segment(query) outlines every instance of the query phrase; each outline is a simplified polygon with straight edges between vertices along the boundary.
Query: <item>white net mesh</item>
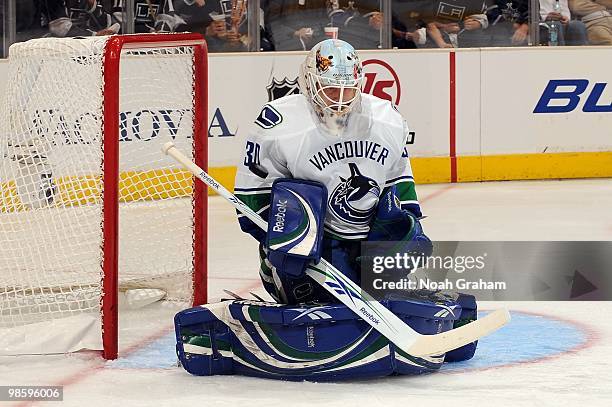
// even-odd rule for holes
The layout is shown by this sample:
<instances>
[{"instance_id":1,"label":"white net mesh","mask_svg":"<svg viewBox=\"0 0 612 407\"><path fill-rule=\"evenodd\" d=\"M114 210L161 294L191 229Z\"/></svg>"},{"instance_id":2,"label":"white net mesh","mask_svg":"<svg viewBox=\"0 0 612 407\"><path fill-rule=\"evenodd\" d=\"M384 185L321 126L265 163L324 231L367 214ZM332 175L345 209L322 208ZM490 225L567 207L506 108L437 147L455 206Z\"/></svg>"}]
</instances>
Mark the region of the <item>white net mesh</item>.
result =
<instances>
[{"instance_id":1,"label":"white net mesh","mask_svg":"<svg viewBox=\"0 0 612 407\"><path fill-rule=\"evenodd\" d=\"M42 39L14 45L10 50L10 80L1 111L0 156L0 328L59 318L82 312L98 312L101 292L103 160L103 57L106 40L103 36L84 39ZM160 152L161 145L171 140L186 153L192 153L193 97L193 62L192 47L171 48L123 51L121 62L120 87L120 156L119 269L120 289L147 287L164 289L169 300L189 301L192 294L193 250L192 177Z\"/></svg>"}]
</instances>

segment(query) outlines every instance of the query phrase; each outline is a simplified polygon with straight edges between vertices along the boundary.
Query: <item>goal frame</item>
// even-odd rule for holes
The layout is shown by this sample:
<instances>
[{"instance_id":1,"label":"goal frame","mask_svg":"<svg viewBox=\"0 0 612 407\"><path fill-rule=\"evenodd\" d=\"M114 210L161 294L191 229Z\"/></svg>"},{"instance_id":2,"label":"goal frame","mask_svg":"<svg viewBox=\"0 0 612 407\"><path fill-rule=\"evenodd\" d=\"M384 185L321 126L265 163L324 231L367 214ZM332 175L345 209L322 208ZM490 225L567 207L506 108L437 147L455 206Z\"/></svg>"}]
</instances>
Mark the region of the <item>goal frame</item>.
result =
<instances>
[{"instance_id":1,"label":"goal frame","mask_svg":"<svg viewBox=\"0 0 612 407\"><path fill-rule=\"evenodd\" d=\"M101 307L103 358L115 360L118 356L119 329L118 325L119 233L119 139L120 66L122 50L133 49L171 48L180 46L193 48L193 148L195 164L207 170L207 123L208 107L207 94L208 84L207 45L202 35L195 33L169 33L167 34L140 34L111 36L106 43L103 58L103 146L104 150L103 177L102 285ZM193 306L200 305L207 302L207 187L193 177L194 238L193 243Z\"/></svg>"}]
</instances>

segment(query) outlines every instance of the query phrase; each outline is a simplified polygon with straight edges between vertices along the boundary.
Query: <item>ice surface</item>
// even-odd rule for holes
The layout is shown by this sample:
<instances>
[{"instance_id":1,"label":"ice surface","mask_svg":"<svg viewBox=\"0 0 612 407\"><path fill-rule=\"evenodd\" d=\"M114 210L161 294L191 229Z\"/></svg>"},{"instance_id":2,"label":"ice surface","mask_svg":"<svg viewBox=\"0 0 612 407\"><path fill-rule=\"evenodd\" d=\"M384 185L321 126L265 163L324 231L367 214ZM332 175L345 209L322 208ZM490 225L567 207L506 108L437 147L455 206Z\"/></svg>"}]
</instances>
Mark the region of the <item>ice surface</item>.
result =
<instances>
[{"instance_id":1,"label":"ice surface","mask_svg":"<svg viewBox=\"0 0 612 407\"><path fill-rule=\"evenodd\" d=\"M416 377L396 377L347 383L293 383L232 376L196 377L175 366L173 357L172 318L177 309L168 303L155 304L133 314L124 311L121 316L120 360L104 362L95 351L67 355L0 357L0 385L65 385L63 405L72 406L242 406L382 406L565 406L612 406L612 324L609 315L612 310L612 302L514 302L479 304L483 310L506 306L514 312L512 325L481 341L479 352L472 361L443 367L438 373ZM508 182L418 186L418 191L426 216L422 226L434 240L612 240L612 180ZM245 296L251 291L263 294L257 275L256 243L238 230L233 208L215 196L210 203L210 295L212 299L221 297L224 288Z\"/></svg>"}]
</instances>

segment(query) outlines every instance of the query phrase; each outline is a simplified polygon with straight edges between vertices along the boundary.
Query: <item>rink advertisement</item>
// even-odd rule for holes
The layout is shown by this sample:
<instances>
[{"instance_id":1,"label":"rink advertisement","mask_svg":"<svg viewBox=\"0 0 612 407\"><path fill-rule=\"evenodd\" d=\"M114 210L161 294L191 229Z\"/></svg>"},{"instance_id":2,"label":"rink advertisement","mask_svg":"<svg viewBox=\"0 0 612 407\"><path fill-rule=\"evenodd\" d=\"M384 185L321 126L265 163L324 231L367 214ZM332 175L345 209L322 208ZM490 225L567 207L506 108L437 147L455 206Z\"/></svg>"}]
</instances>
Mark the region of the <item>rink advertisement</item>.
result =
<instances>
[{"instance_id":1,"label":"rink advertisement","mask_svg":"<svg viewBox=\"0 0 612 407\"><path fill-rule=\"evenodd\" d=\"M537 48L432 50L407 50L361 51L364 68L363 91L393 102L406 119L411 131L408 147L417 183L512 179L563 178L612 176L612 91L611 80L612 53L605 47L586 47L567 49L559 48ZM305 54L301 52L280 53L210 54L209 59L209 102L208 123L210 172L225 185L232 187L236 164L243 151L245 138L262 106L267 102L298 91L297 75ZM121 123L127 124L122 131L123 143L144 143L161 134L141 134L143 128L156 128L151 123L175 122L175 116L166 114L173 106L156 106L155 109L132 109L122 113ZM180 125L173 134L165 135L177 141L181 136ZM7 61L0 61L0 73L7 71ZM6 79L0 79L0 91L6 88ZM168 86L172 86L173 79L168 77Z\"/></svg>"},{"instance_id":2,"label":"rink advertisement","mask_svg":"<svg viewBox=\"0 0 612 407\"><path fill-rule=\"evenodd\" d=\"M612 267L612 261L609 254L612 250L612 242L523 242L519 241L505 242L448 241L434 243L433 253L425 256L419 249L417 242L362 242L362 257L358 260L361 268L361 287L378 299L397 298L414 295L414 290L421 291L461 292L473 295L479 300L525 301L612 300L612 281L607 271Z\"/></svg>"},{"instance_id":3,"label":"rink advertisement","mask_svg":"<svg viewBox=\"0 0 612 407\"><path fill-rule=\"evenodd\" d=\"M416 180L421 183L486 180L594 177L612 175L612 91L609 67L612 61L608 48L587 48L570 49L464 49L450 53L438 50L398 51L365 51L361 53L365 77L363 91L391 101L397 105L412 130L409 148ZM248 78L241 73L243 64L235 64L237 55L211 55L211 115L211 149L220 153L211 158L211 165L226 167L227 176L221 181L231 186L233 175L233 166L240 154L245 134L261 105L284 95L297 92L297 69L303 57L302 53L250 55ZM236 104L236 93L249 102ZM521 61L521 68L517 72L516 61Z\"/></svg>"}]
</instances>

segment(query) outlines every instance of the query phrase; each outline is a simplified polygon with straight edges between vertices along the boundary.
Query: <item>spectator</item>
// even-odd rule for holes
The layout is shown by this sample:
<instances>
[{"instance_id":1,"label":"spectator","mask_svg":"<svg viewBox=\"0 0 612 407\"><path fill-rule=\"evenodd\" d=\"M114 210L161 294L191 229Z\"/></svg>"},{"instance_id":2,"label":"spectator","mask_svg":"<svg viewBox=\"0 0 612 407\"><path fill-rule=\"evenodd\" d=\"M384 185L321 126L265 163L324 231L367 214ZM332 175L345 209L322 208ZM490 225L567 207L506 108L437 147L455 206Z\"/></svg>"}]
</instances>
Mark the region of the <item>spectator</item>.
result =
<instances>
[{"instance_id":1,"label":"spectator","mask_svg":"<svg viewBox=\"0 0 612 407\"><path fill-rule=\"evenodd\" d=\"M453 8L451 3L445 3L443 7L440 2L436 2L435 19L435 25L440 30L444 42L443 47L450 43L453 47L479 47L488 45L488 39L484 31L488 26L488 21L487 17L484 13L487 8L487 3L482 0L463 1L460 8ZM430 23L430 31L434 30Z\"/></svg>"},{"instance_id":2,"label":"spectator","mask_svg":"<svg viewBox=\"0 0 612 407\"><path fill-rule=\"evenodd\" d=\"M177 26L185 23L175 12L175 5L178 9L182 3L198 7L195 0L135 0L134 5L134 32L139 33L166 32L172 32L177 31ZM124 9L125 0L112 0L119 9Z\"/></svg>"},{"instance_id":3,"label":"spectator","mask_svg":"<svg viewBox=\"0 0 612 407\"><path fill-rule=\"evenodd\" d=\"M413 49L425 44L427 39L427 33L425 25L417 25L410 27L401 21L396 17L392 16L392 47L400 49Z\"/></svg>"},{"instance_id":4,"label":"spectator","mask_svg":"<svg viewBox=\"0 0 612 407\"><path fill-rule=\"evenodd\" d=\"M326 0L269 0L264 13L266 21L266 27L272 36L275 50L279 51L296 50L309 50L312 46L326 38L324 31L324 27L330 23L327 11Z\"/></svg>"},{"instance_id":5,"label":"spectator","mask_svg":"<svg viewBox=\"0 0 612 407\"><path fill-rule=\"evenodd\" d=\"M260 51L276 51L274 41L269 22L269 11L270 9L269 4L270 0L260 0Z\"/></svg>"},{"instance_id":6,"label":"spectator","mask_svg":"<svg viewBox=\"0 0 612 407\"><path fill-rule=\"evenodd\" d=\"M248 46L247 1L245 0L231 0L231 9L227 9L227 2L223 0L210 0L207 4L212 10L209 14L212 21L208 26L205 34L209 49L213 52L225 51L223 52L248 51Z\"/></svg>"},{"instance_id":7,"label":"spectator","mask_svg":"<svg viewBox=\"0 0 612 407\"><path fill-rule=\"evenodd\" d=\"M181 32L185 31L202 33L206 38L208 47L210 52L229 51L248 51L248 41L246 20L247 0L233 0L229 1L221 0L162 0L155 9L150 9L149 16L153 20L144 24L152 32ZM141 13L141 17L145 17L145 13Z\"/></svg>"},{"instance_id":8,"label":"spectator","mask_svg":"<svg viewBox=\"0 0 612 407\"><path fill-rule=\"evenodd\" d=\"M119 33L121 30L120 20L117 19L113 13L113 7L112 0L65 0L69 10L69 17L75 30L80 30L84 33L100 35L110 35Z\"/></svg>"},{"instance_id":9,"label":"spectator","mask_svg":"<svg viewBox=\"0 0 612 407\"><path fill-rule=\"evenodd\" d=\"M392 30L393 46L399 48L415 48L425 45L427 40L427 21L432 21L431 0L393 0L392 5L393 14L392 17Z\"/></svg>"},{"instance_id":10,"label":"spectator","mask_svg":"<svg viewBox=\"0 0 612 407\"><path fill-rule=\"evenodd\" d=\"M494 0L492 6L487 9L486 13L489 24L488 33L489 46L523 46L527 45L529 32L529 0Z\"/></svg>"},{"instance_id":11,"label":"spectator","mask_svg":"<svg viewBox=\"0 0 612 407\"><path fill-rule=\"evenodd\" d=\"M412 49L417 48L417 44L424 44L426 40L426 34L424 24L409 17L402 21L395 8L393 8L392 17L392 47L400 49ZM368 23L376 30L382 30L383 14L379 12L373 13Z\"/></svg>"},{"instance_id":12,"label":"spectator","mask_svg":"<svg viewBox=\"0 0 612 407\"><path fill-rule=\"evenodd\" d=\"M552 21L560 21L562 28L559 32L558 37L558 45L584 45L588 44L586 28L582 21L575 20L571 20L570 11L568 5L568 0L558 0L561 8L560 12L555 12L553 6L557 0L539 0L540 8L540 17L542 21L550 23ZM548 44L549 30L545 29L540 31L541 40Z\"/></svg>"},{"instance_id":13,"label":"spectator","mask_svg":"<svg viewBox=\"0 0 612 407\"><path fill-rule=\"evenodd\" d=\"M588 40L591 45L612 45L612 0L569 0L569 8L573 16L577 17L585 24L588 36Z\"/></svg>"},{"instance_id":14,"label":"spectator","mask_svg":"<svg viewBox=\"0 0 612 407\"><path fill-rule=\"evenodd\" d=\"M397 37L411 41L405 47L414 48L418 45L428 47L450 48L459 45L459 36L462 37L462 46L485 46L488 40L482 32L488 25L486 15L482 14L486 6L484 0L469 0L461 1L458 7L454 7L453 3L448 1L402 0L393 0L392 32L395 46Z\"/></svg>"},{"instance_id":15,"label":"spectator","mask_svg":"<svg viewBox=\"0 0 612 407\"><path fill-rule=\"evenodd\" d=\"M168 29L160 23L160 27L156 27L157 18L159 14L164 14L164 0L136 0L134 3L134 31L137 33L149 33ZM122 0L120 6L123 9L125 5L125 0Z\"/></svg>"},{"instance_id":16,"label":"spectator","mask_svg":"<svg viewBox=\"0 0 612 407\"><path fill-rule=\"evenodd\" d=\"M16 9L17 41L24 41L29 39L49 36L62 37L97 35L103 35L116 33L119 29L119 25L114 23L109 26L105 24L96 24L91 27L87 26L83 27L75 24L70 17L68 10L68 4L72 5L83 10L97 10L97 5L96 0L68 0L69 4L64 0L21 0L16 3ZM107 21L105 17L103 21Z\"/></svg>"},{"instance_id":17,"label":"spectator","mask_svg":"<svg viewBox=\"0 0 612 407\"><path fill-rule=\"evenodd\" d=\"M209 14L216 10L210 7L210 1L200 0L168 0L167 5L167 9L164 14L157 16L157 21L156 26L159 31L184 32L186 31L206 34L207 29L213 20Z\"/></svg>"},{"instance_id":18,"label":"spectator","mask_svg":"<svg viewBox=\"0 0 612 407\"><path fill-rule=\"evenodd\" d=\"M380 36L379 25L376 20L378 13L378 0L362 0L358 3L353 0L269 0L264 10L264 18L266 22L266 30L273 40L275 50L308 50L315 44L327 38L325 31L325 27L334 27L338 29L338 37L353 44L358 49L378 48L380 44Z\"/></svg>"},{"instance_id":19,"label":"spectator","mask_svg":"<svg viewBox=\"0 0 612 407\"><path fill-rule=\"evenodd\" d=\"M34 0L23 0L15 3L16 11L17 41L24 41L29 39L43 37L52 34L64 34L56 36L64 36L68 31L61 32L56 28L62 24L56 24L64 18L67 19L67 11L63 2L57 1L53 1L48 5L46 1ZM54 22L55 32L51 31L49 25L52 20Z\"/></svg>"},{"instance_id":20,"label":"spectator","mask_svg":"<svg viewBox=\"0 0 612 407\"><path fill-rule=\"evenodd\" d=\"M328 2L328 13L330 20L330 26L339 28L339 38L350 43L357 49L376 49L381 47L381 37L382 15L379 11L379 0L360 0L357 2L353 0L332 0Z\"/></svg>"}]
</instances>

